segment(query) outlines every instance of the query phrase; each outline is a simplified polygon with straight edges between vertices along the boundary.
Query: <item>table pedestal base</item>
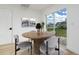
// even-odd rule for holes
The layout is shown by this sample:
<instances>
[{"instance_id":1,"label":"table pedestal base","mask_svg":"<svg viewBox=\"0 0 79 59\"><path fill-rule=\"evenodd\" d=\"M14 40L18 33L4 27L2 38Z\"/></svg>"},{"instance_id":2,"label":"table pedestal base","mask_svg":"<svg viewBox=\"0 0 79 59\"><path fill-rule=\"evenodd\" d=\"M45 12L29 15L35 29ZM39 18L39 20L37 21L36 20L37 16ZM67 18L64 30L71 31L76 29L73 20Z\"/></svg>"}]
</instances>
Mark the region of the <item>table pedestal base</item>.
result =
<instances>
[{"instance_id":1,"label":"table pedestal base","mask_svg":"<svg viewBox=\"0 0 79 59\"><path fill-rule=\"evenodd\" d=\"M39 40L41 39L37 40L34 40L34 53L37 55L41 54L40 53L40 45L45 41L43 40Z\"/></svg>"}]
</instances>

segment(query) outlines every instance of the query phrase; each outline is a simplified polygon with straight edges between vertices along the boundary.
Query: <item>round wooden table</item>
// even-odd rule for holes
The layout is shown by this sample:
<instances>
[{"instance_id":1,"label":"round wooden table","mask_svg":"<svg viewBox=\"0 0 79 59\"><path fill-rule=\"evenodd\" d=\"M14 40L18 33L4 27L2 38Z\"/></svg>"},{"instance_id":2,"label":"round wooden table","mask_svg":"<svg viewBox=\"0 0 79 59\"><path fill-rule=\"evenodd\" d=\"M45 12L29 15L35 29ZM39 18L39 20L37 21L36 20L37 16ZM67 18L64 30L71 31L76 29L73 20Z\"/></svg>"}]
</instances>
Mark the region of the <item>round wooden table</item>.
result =
<instances>
[{"instance_id":1,"label":"round wooden table","mask_svg":"<svg viewBox=\"0 0 79 59\"><path fill-rule=\"evenodd\" d=\"M39 53L40 55L40 46L44 41L45 40L50 37L54 35L52 32L38 32L40 33L36 32L25 32L27 33L23 33L22 36L27 38L31 38L31 40L34 40L34 53L38 55Z\"/></svg>"}]
</instances>

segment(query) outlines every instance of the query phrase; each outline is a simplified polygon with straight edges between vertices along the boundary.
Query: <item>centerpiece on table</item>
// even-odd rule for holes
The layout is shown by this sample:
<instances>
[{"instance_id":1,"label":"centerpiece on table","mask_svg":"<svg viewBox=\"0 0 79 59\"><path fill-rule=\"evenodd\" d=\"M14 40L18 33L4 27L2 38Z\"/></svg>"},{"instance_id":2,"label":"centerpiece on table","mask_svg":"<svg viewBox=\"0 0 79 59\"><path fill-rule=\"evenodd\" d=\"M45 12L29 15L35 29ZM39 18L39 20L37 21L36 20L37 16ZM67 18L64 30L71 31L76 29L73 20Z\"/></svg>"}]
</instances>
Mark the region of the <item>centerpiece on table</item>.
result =
<instances>
[{"instance_id":1,"label":"centerpiece on table","mask_svg":"<svg viewBox=\"0 0 79 59\"><path fill-rule=\"evenodd\" d=\"M42 27L40 23L38 23L37 22L36 27L38 33L42 31L41 30Z\"/></svg>"}]
</instances>

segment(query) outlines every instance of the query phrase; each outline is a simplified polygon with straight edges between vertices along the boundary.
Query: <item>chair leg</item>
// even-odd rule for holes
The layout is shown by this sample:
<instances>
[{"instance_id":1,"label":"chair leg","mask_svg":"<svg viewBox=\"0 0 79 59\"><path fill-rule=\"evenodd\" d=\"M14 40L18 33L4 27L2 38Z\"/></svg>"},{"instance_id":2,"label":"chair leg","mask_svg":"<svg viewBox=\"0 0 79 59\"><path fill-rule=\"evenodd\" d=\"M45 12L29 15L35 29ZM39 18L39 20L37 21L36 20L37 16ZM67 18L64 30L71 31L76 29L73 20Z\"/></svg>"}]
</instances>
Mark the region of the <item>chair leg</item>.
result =
<instances>
[{"instance_id":1,"label":"chair leg","mask_svg":"<svg viewBox=\"0 0 79 59\"><path fill-rule=\"evenodd\" d=\"M16 49L16 40L18 39L15 39L15 56L17 54Z\"/></svg>"},{"instance_id":2,"label":"chair leg","mask_svg":"<svg viewBox=\"0 0 79 59\"><path fill-rule=\"evenodd\" d=\"M60 38L58 38L58 55L60 55Z\"/></svg>"},{"instance_id":3,"label":"chair leg","mask_svg":"<svg viewBox=\"0 0 79 59\"><path fill-rule=\"evenodd\" d=\"M32 54L32 44L31 46L31 56Z\"/></svg>"},{"instance_id":4,"label":"chair leg","mask_svg":"<svg viewBox=\"0 0 79 59\"><path fill-rule=\"evenodd\" d=\"M15 55L17 55L16 51L15 50Z\"/></svg>"},{"instance_id":5,"label":"chair leg","mask_svg":"<svg viewBox=\"0 0 79 59\"><path fill-rule=\"evenodd\" d=\"M46 55L48 55L48 40L46 43Z\"/></svg>"},{"instance_id":6,"label":"chair leg","mask_svg":"<svg viewBox=\"0 0 79 59\"><path fill-rule=\"evenodd\" d=\"M29 53L29 49L28 47L28 51Z\"/></svg>"}]
</instances>

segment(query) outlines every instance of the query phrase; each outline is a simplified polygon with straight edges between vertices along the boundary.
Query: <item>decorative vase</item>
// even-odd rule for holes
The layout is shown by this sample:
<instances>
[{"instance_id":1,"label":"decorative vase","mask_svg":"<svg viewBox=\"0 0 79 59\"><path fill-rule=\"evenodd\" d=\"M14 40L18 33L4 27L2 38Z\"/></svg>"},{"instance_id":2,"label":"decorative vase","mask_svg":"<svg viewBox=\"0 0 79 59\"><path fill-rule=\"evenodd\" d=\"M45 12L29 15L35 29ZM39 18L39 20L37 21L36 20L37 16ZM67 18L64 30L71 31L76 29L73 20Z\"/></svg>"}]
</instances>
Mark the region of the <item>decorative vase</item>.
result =
<instances>
[{"instance_id":1,"label":"decorative vase","mask_svg":"<svg viewBox=\"0 0 79 59\"><path fill-rule=\"evenodd\" d=\"M38 34L40 31L40 29L37 29Z\"/></svg>"}]
</instances>

